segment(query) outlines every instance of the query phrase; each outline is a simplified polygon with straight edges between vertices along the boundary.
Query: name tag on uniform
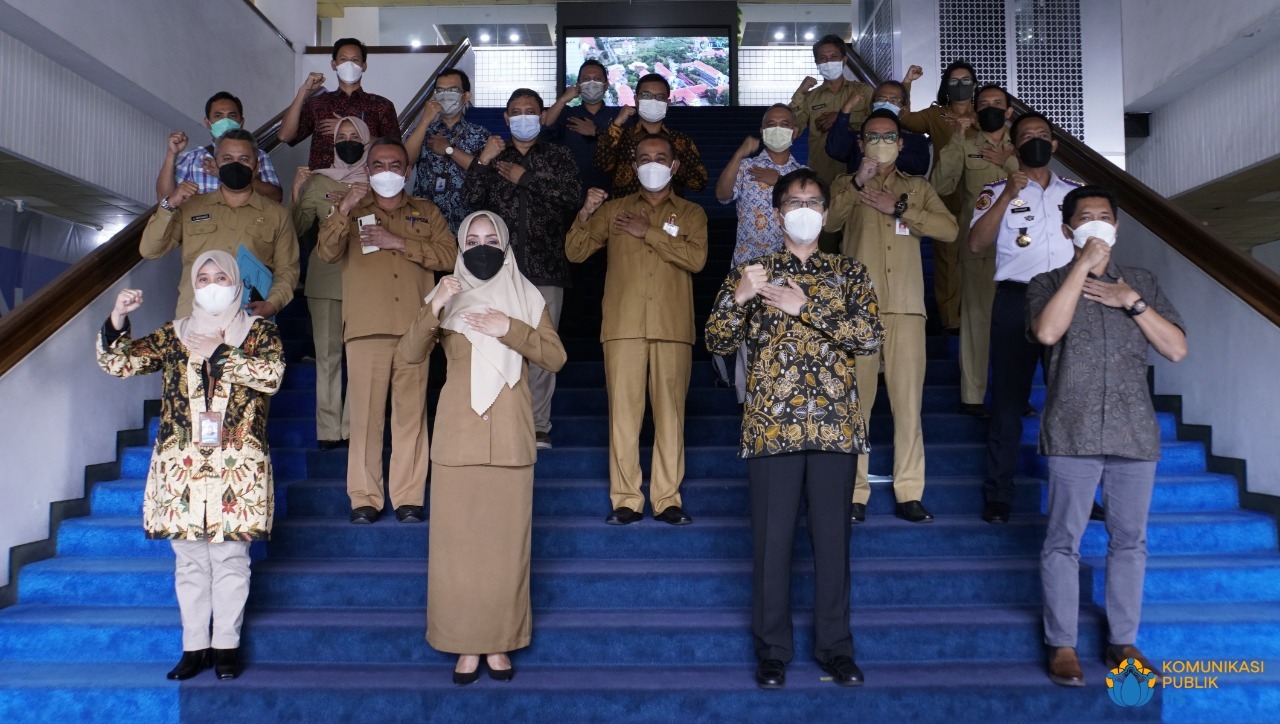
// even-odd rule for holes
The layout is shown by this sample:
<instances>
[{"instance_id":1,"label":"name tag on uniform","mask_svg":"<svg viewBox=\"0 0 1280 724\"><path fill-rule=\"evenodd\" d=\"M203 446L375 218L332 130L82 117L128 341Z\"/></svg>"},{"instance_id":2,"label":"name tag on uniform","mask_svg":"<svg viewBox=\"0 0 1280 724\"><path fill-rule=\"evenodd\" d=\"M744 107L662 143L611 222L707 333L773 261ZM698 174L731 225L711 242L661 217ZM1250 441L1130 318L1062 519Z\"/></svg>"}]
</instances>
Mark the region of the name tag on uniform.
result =
<instances>
[{"instance_id":1,"label":"name tag on uniform","mask_svg":"<svg viewBox=\"0 0 1280 724\"><path fill-rule=\"evenodd\" d=\"M190 222L199 222L208 220L211 218L211 214L205 214L195 215L190 217Z\"/></svg>"},{"instance_id":2,"label":"name tag on uniform","mask_svg":"<svg viewBox=\"0 0 1280 724\"><path fill-rule=\"evenodd\" d=\"M982 159L984 155L980 154L968 154L968 158Z\"/></svg>"},{"instance_id":3,"label":"name tag on uniform","mask_svg":"<svg viewBox=\"0 0 1280 724\"><path fill-rule=\"evenodd\" d=\"M447 180L444 176L440 176L436 178L435 185L435 192L440 193L444 192L447 187Z\"/></svg>"},{"instance_id":4,"label":"name tag on uniform","mask_svg":"<svg viewBox=\"0 0 1280 724\"><path fill-rule=\"evenodd\" d=\"M197 416L197 440L200 447L220 447L222 440L222 412L200 412Z\"/></svg>"},{"instance_id":5,"label":"name tag on uniform","mask_svg":"<svg viewBox=\"0 0 1280 724\"><path fill-rule=\"evenodd\" d=\"M362 229L367 226L377 226L376 216L373 214L369 214L357 219L358 226ZM380 250L379 246L361 244L362 254L369 254Z\"/></svg>"},{"instance_id":6,"label":"name tag on uniform","mask_svg":"<svg viewBox=\"0 0 1280 724\"><path fill-rule=\"evenodd\" d=\"M912 233L906 223L902 219L898 218L895 221L895 234L898 235L908 236Z\"/></svg>"},{"instance_id":7,"label":"name tag on uniform","mask_svg":"<svg viewBox=\"0 0 1280 724\"><path fill-rule=\"evenodd\" d=\"M676 224L676 215L672 214L664 224L663 227L664 232L671 236L677 236L679 233L679 228Z\"/></svg>"},{"instance_id":8,"label":"name tag on uniform","mask_svg":"<svg viewBox=\"0 0 1280 724\"><path fill-rule=\"evenodd\" d=\"M1031 207L1025 206L1019 207L1013 207L1009 209L1010 213L1028 213L1031 211Z\"/></svg>"}]
</instances>

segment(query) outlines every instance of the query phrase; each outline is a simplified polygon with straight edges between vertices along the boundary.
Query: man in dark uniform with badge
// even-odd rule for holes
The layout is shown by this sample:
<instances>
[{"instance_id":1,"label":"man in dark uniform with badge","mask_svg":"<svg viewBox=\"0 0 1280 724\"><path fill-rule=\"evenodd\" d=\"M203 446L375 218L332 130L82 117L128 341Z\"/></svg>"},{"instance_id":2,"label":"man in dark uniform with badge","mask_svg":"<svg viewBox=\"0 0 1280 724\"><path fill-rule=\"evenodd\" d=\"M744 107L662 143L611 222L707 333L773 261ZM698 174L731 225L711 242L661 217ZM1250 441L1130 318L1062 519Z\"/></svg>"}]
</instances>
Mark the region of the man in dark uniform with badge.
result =
<instances>
[{"instance_id":1,"label":"man in dark uniform with badge","mask_svg":"<svg viewBox=\"0 0 1280 724\"><path fill-rule=\"evenodd\" d=\"M1005 180L987 185L978 196L967 241L970 252L977 254L995 244L995 279L997 287L991 313L990 346L992 408L987 441L987 472L983 487L984 505L982 519L994 525L1008 522L1015 491L1013 479L1017 472L1023 413L1043 347L1026 337L1025 297L1030 278L1072 262L1075 246L1062 235L1062 203L1066 194L1082 184L1059 177L1047 166L1057 146L1047 117L1033 111L1014 120L1009 132L1017 152L1018 166Z\"/></svg>"}]
</instances>

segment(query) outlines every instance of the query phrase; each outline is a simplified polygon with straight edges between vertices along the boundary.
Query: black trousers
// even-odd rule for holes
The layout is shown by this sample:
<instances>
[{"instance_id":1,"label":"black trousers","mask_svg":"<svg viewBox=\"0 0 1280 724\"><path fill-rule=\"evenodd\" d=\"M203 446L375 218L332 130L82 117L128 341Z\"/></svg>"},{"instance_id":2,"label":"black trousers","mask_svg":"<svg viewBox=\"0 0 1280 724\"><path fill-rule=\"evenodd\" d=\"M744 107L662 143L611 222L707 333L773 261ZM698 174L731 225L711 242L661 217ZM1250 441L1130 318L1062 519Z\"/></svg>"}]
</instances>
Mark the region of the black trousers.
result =
<instances>
[{"instance_id":1,"label":"black trousers","mask_svg":"<svg viewBox=\"0 0 1280 724\"><path fill-rule=\"evenodd\" d=\"M793 657L793 629L791 613L791 564L801 496L806 499L808 511L807 525L814 554L814 656L821 661L836 655L853 655L853 642L850 627L850 576L849 553L851 498L857 457L851 454L807 451L748 459L754 563L752 627L757 658L790 661Z\"/></svg>"},{"instance_id":2,"label":"black trousers","mask_svg":"<svg viewBox=\"0 0 1280 724\"><path fill-rule=\"evenodd\" d=\"M1030 393L1036 367L1043 354L1044 346L1028 339L1025 306L1026 284L1004 280L998 284L992 310L990 342L991 384L991 416L989 422L987 446L987 472L983 487L984 499L988 502L1012 503L1015 495L1014 478L1018 468L1020 442L1023 428L1022 415Z\"/></svg>"}]
</instances>

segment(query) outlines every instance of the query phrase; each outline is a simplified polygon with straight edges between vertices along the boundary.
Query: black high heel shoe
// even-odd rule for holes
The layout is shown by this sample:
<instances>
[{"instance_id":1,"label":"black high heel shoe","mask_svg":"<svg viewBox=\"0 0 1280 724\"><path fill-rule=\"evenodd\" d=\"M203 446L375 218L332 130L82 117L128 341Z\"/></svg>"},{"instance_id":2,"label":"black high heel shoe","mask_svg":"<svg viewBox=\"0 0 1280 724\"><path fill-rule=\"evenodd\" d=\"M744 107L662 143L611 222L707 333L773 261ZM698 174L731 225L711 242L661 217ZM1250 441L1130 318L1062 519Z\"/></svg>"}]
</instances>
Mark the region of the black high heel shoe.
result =
<instances>
[{"instance_id":1,"label":"black high heel shoe","mask_svg":"<svg viewBox=\"0 0 1280 724\"><path fill-rule=\"evenodd\" d=\"M212 657L209 649L194 651L184 651L180 660L173 669L168 672L166 676L168 680L187 680L212 666Z\"/></svg>"},{"instance_id":2,"label":"black high heel shoe","mask_svg":"<svg viewBox=\"0 0 1280 724\"><path fill-rule=\"evenodd\" d=\"M484 658L488 671L489 677L494 680L504 682L509 682L514 678L515 672L514 663L510 661L510 657L508 653L509 668L498 670L488 666L487 657Z\"/></svg>"},{"instance_id":3,"label":"black high heel shoe","mask_svg":"<svg viewBox=\"0 0 1280 724\"><path fill-rule=\"evenodd\" d=\"M466 686L475 683L479 678L481 668L485 662L485 657L481 656L476 668L474 671L467 673L462 673L455 670L452 675L453 683L458 686Z\"/></svg>"}]
</instances>

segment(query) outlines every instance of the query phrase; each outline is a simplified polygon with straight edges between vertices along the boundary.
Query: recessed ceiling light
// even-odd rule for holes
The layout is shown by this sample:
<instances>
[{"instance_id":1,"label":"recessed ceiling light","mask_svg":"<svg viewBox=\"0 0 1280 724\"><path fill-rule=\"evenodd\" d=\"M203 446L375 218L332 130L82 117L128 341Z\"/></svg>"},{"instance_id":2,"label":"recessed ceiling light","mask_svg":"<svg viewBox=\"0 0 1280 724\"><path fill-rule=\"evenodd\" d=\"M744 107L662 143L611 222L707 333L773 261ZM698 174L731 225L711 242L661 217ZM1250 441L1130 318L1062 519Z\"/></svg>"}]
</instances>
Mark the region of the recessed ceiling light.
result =
<instances>
[{"instance_id":1,"label":"recessed ceiling light","mask_svg":"<svg viewBox=\"0 0 1280 724\"><path fill-rule=\"evenodd\" d=\"M780 40L784 39L785 35L784 31L779 30L775 32L774 37L775 40Z\"/></svg>"},{"instance_id":2,"label":"recessed ceiling light","mask_svg":"<svg viewBox=\"0 0 1280 724\"><path fill-rule=\"evenodd\" d=\"M807 31L804 35L804 39L808 41L812 41L816 35L811 31Z\"/></svg>"},{"instance_id":3,"label":"recessed ceiling light","mask_svg":"<svg viewBox=\"0 0 1280 724\"><path fill-rule=\"evenodd\" d=\"M520 35L516 32L511 32L508 39L512 42L518 42L520 39Z\"/></svg>"},{"instance_id":4,"label":"recessed ceiling light","mask_svg":"<svg viewBox=\"0 0 1280 724\"><path fill-rule=\"evenodd\" d=\"M413 48L419 48L422 44L420 40L415 38L410 41L410 46Z\"/></svg>"},{"instance_id":5,"label":"recessed ceiling light","mask_svg":"<svg viewBox=\"0 0 1280 724\"><path fill-rule=\"evenodd\" d=\"M479 36L479 41L486 43L490 41L491 39L490 35L486 32L482 32Z\"/></svg>"}]
</instances>

